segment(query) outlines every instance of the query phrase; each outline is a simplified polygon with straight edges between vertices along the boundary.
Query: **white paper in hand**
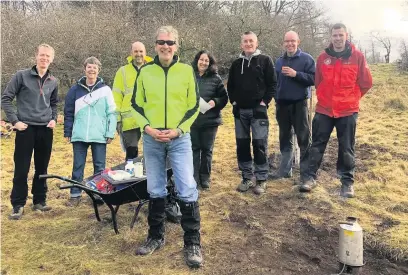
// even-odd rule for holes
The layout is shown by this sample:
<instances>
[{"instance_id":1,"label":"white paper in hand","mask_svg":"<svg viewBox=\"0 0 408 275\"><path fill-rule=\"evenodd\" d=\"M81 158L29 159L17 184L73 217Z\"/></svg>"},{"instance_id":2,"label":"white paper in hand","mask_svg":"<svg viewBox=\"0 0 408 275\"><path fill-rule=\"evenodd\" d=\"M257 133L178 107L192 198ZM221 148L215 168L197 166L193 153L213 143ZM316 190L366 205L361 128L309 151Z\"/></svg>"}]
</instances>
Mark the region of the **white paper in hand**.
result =
<instances>
[{"instance_id":1,"label":"white paper in hand","mask_svg":"<svg viewBox=\"0 0 408 275\"><path fill-rule=\"evenodd\" d=\"M200 112L203 114L208 111L208 110L212 108L212 106L206 102L203 98L200 97L199 108L200 106Z\"/></svg>"}]
</instances>

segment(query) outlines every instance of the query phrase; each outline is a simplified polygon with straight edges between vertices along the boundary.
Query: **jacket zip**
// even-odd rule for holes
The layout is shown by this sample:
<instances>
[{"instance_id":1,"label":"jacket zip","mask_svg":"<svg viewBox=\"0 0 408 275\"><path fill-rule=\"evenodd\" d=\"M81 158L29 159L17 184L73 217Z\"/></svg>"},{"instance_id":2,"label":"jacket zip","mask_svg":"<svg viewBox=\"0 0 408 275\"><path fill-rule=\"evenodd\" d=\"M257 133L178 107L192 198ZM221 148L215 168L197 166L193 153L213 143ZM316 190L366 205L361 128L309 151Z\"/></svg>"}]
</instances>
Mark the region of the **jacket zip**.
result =
<instances>
[{"instance_id":1,"label":"jacket zip","mask_svg":"<svg viewBox=\"0 0 408 275\"><path fill-rule=\"evenodd\" d=\"M90 118L90 109L88 106L88 120L87 124L88 128L87 126L86 140L88 143L89 135L89 130L90 124L89 126Z\"/></svg>"},{"instance_id":2,"label":"jacket zip","mask_svg":"<svg viewBox=\"0 0 408 275\"><path fill-rule=\"evenodd\" d=\"M88 124L86 135L86 139L88 143L89 136L90 118L90 112L91 106L88 106L88 117L87 126ZM81 83L79 83L80 85L81 86L87 90L88 90L88 95L89 93L90 97L92 97L91 94L92 93L94 89L100 81L99 81L95 83L91 91L88 87L87 87Z\"/></svg>"},{"instance_id":3,"label":"jacket zip","mask_svg":"<svg viewBox=\"0 0 408 275\"><path fill-rule=\"evenodd\" d=\"M168 72L169 68L166 69L168 70L164 70L165 74L165 129L167 129L167 80Z\"/></svg>"},{"instance_id":4,"label":"jacket zip","mask_svg":"<svg viewBox=\"0 0 408 275\"><path fill-rule=\"evenodd\" d=\"M47 77L44 81L42 85L41 84L40 80L38 80L38 82L40 90L40 96L41 94L44 98L43 87L44 85L47 80L50 79L50 76L47 76Z\"/></svg>"}]
</instances>

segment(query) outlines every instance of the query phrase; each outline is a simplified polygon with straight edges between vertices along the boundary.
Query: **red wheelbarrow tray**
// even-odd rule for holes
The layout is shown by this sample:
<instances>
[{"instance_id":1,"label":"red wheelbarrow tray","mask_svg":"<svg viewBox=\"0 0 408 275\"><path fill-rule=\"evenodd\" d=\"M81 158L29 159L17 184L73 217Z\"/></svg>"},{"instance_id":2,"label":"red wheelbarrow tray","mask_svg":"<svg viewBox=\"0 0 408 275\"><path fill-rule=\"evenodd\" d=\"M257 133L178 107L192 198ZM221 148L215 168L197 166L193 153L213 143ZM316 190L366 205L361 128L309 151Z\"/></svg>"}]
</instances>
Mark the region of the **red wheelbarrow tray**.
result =
<instances>
[{"instance_id":1,"label":"red wheelbarrow tray","mask_svg":"<svg viewBox=\"0 0 408 275\"><path fill-rule=\"evenodd\" d=\"M75 187L80 189L86 193L92 200L96 218L99 221L101 221L98 210L98 199L94 198L97 194L109 208L111 212L113 227L117 235L118 232L116 215L120 206L120 205L133 202L139 202L134 214L130 227L133 228L138 216L140 210L143 205L149 201L149 195L147 191L147 177L139 178L135 178L135 180L125 184L128 185L119 190L109 193L103 193L88 187L85 184L97 176L101 175L101 172L87 178L80 182L61 176L49 174L45 175L41 175L38 177L45 179L50 179L54 178L70 183L59 186L60 189L69 189ZM113 170L124 170L126 163L123 163L111 168ZM173 172L169 165L167 165L167 178L169 181L173 173ZM137 157L134 161L140 161L141 157Z\"/></svg>"}]
</instances>

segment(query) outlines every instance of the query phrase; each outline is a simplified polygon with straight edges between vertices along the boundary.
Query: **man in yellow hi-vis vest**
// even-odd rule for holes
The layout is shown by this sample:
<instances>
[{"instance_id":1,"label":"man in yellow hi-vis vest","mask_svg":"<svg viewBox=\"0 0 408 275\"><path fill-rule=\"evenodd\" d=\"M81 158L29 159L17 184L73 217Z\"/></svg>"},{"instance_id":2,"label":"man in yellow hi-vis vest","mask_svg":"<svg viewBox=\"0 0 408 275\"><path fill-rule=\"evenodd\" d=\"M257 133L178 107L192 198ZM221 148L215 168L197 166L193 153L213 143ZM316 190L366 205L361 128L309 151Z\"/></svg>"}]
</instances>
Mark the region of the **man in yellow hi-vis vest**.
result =
<instances>
[{"instance_id":1,"label":"man in yellow hi-vis vest","mask_svg":"<svg viewBox=\"0 0 408 275\"><path fill-rule=\"evenodd\" d=\"M141 67L146 63L152 61L152 57L146 56L146 50L144 44L138 41L133 43L131 47L130 56L127 58L128 64L120 67L115 76L112 90L116 106L117 118L117 130L121 138L122 144L126 151L126 160L136 158L138 155L138 142L141 136L140 128L136 121L134 113L135 112L131 105L131 99L133 92L134 84Z\"/></svg>"}]
</instances>

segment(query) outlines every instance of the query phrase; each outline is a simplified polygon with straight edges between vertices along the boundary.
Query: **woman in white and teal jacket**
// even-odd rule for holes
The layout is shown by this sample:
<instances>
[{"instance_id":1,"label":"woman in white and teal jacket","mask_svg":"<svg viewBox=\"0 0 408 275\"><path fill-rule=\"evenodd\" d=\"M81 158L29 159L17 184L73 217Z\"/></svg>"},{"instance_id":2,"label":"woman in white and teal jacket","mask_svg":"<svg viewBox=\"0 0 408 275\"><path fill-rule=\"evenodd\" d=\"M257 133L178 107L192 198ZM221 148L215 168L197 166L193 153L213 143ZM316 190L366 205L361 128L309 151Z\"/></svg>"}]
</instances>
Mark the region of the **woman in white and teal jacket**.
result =
<instances>
[{"instance_id":1,"label":"woman in white and teal jacket","mask_svg":"<svg viewBox=\"0 0 408 275\"><path fill-rule=\"evenodd\" d=\"M88 57L84 63L84 68L85 74L68 92L65 99L64 116L64 136L68 142L72 142L74 155L73 166L72 179L79 182L83 180L84 170L88 148L91 145L94 170L94 174L105 170L106 152L106 144L110 144L114 136L117 121L115 111L116 108L111 90L98 75L101 68L101 63L96 57ZM71 188L71 192L70 201L71 205L78 205L81 195L81 190L77 188Z\"/></svg>"}]
</instances>

